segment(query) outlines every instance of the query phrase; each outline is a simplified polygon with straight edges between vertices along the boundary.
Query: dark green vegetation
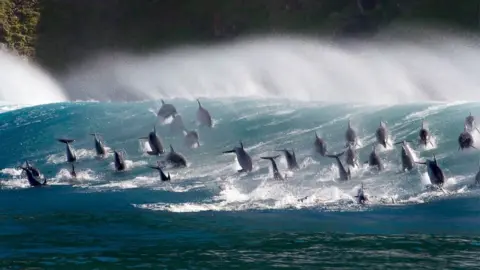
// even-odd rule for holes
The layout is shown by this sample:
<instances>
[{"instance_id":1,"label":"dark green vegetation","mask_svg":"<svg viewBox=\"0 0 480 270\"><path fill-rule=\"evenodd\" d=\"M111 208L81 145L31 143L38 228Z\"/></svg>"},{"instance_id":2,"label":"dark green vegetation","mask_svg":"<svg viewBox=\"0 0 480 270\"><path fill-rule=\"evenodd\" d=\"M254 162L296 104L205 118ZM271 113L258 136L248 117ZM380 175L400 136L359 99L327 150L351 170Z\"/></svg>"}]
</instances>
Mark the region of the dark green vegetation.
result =
<instances>
[{"instance_id":1,"label":"dark green vegetation","mask_svg":"<svg viewBox=\"0 0 480 270\"><path fill-rule=\"evenodd\" d=\"M80 1L66 0L0 0L0 40L23 54L32 55L36 52L38 60L48 67L59 70L65 68L69 62L83 58L98 50L109 50L116 49L138 51L146 51L156 48L195 42L213 42L249 34L290 32L332 36L371 35L379 29L395 21L434 20L472 30L477 29L479 24L479 0L364 0L365 8L362 12L355 0L162 0L84 0Z\"/></svg>"}]
</instances>

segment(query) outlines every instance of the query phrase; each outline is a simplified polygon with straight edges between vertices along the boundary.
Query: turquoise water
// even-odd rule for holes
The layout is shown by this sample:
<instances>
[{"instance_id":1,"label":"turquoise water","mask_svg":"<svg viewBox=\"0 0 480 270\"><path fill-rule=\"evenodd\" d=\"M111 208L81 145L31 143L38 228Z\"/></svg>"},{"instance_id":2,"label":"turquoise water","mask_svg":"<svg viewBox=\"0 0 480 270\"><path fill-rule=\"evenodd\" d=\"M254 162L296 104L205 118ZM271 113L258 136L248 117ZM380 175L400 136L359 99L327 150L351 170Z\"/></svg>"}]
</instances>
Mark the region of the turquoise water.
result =
<instances>
[{"instance_id":1,"label":"turquoise water","mask_svg":"<svg viewBox=\"0 0 480 270\"><path fill-rule=\"evenodd\" d=\"M431 103L385 106L236 98L232 99L202 99L202 103L211 113L215 122L213 130L199 128L201 146L197 150L183 147L183 138L170 135L168 125L159 123L156 130L166 144L171 144L188 159L189 167L182 169L167 169L173 179L171 183L160 182L157 172L148 169L145 165L156 163L157 158L146 155L138 138L147 135L155 123L159 102L114 103L83 102L50 104L12 110L0 114L0 164L1 170L0 211L0 267L18 269L29 267L91 269L122 268L191 269L262 269L273 268L296 269L381 269L477 269L479 264L480 238L480 189L472 185L479 166L478 150L458 151L457 139L469 112L480 116L479 103ZM413 143L412 147L420 160L436 156L447 177L445 188L448 194L426 189L429 180L425 168L420 167L409 173L400 173L400 147L378 148L387 170L378 173L365 166L353 170L353 180L346 182L337 181L338 171L333 160L313 154L314 131L324 137L331 151L342 151L348 118L357 130L360 140L359 156L361 161L367 161L380 119L387 121L392 142L402 139L416 140L422 119L426 119L435 143L425 149ZM278 161L280 170L289 176L285 183L273 180L269 162L259 158L280 147L295 148L301 170L288 173L283 157ZM96 159L91 132L101 133L108 147L126 150L129 169L122 173L113 172L112 155L103 160ZM50 185L44 188L30 188L26 180L16 168L24 158L30 160L48 177ZM237 144L241 139L254 162L254 171L248 174L238 174L234 155L219 154ZM70 179L63 145L55 141L57 137L75 138L78 180ZM193 129L197 103L191 100L172 99L188 128ZM354 197L362 182L371 201L367 206L356 205ZM480 136L474 135L479 147Z\"/></svg>"}]
</instances>

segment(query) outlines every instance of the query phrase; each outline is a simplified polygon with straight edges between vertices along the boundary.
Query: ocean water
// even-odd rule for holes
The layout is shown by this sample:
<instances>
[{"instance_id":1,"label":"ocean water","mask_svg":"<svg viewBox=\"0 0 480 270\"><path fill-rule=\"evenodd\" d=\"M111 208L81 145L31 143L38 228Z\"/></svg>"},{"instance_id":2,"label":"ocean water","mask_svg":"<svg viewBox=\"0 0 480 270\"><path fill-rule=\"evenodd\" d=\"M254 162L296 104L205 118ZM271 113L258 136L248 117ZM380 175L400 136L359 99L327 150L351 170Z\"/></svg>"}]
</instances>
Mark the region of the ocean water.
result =
<instances>
[{"instance_id":1,"label":"ocean water","mask_svg":"<svg viewBox=\"0 0 480 270\"><path fill-rule=\"evenodd\" d=\"M431 90L411 79L410 69L392 49L385 54L392 59L382 67L393 79L370 80L371 91L366 94L373 102L368 102L361 92L350 92L350 84L341 84L342 79L328 81L333 88L327 91L312 89L325 79L284 73L280 81L292 83L302 79L298 92L269 85L278 91L261 91L265 84L232 81L228 91L215 93L233 73L212 83L217 68L198 76L199 90L188 90L180 83L178 92L147 91L149 69L142 70L145 80L139 82L132 77L129 83L143 89L131 91L140 99L149 92L148 101L108 101L110 93L95 96L100 85L108 84L109 77L86 79L81 86L75 84L74 72L64 78L62 91L52 83L31 93L32 100L46 92L53 96L27 105L15 99L15 92L1 89L5 103L0 106L0 210L0 269L23 269L33 267L44 269L102 269L145 268L168 269L385 269L477 269L480 262L476 254L480 251L480 188L473 184L480 165L478 150L458 151L457 138L463 130L463 122L467 114L480 115L473 71L462 72L463 65L453 71L452 59L459 61L475 50L467 46L455 54L437 58L437 71L448 70L444 76L426 76L421 82L439 86ZM363 164L352 170L352 181L340 182L334 160L316 155L313 151L315 132L324 138L331 152L342 152L345 132L349 118L361 141L358 152L361 163L368 159L380 120L386 121L390 134L390 146L377 148L386 168L379 173ZM148 135L154 124L165 145L171 144L188 159L188 168L165 170L172 175L171 183L161 182L157 172L146 167L163 158L145 155L146 146L137 139ZM436 157L447 178L443 192L426 188L430 181L422 164L409 173L401 172L400 147L391 144L402 139L412 140L411 146L418 160ZM156 113L161 104L159 97L175 105L188 129L197 129L200 135L200 148L185 148L182 136L171 135L168 123L159 123ZM276 154L278 148L295 149L301 170L288 172L283 156L278 161L280 171L288 176L285 181L274 181L270 163L259 157ZM126 150L128 170L120 173L113 170L113 155L98 160L95 156L92 132L100 133L110 149ZM16 167L28 159L48 177L49 186L32 189ZM222 57L212 60L236 59L243 70L253 70L254 62L244 61L271 44L267 42L241 51L218 52ZM253 172L239 175L235 155L221 153L237 145L241 140L254 162ZM75 138L77 180L70 179L64 145L54 139L60 137ZM199 97L214 119L214 129L197 127L193 122L198 106L193 96ZM425 148L415 143L423 119L433 136L432 144ZM357 205L354 195L363 183L370 200L367 205ZM438 51L407 47L403 50L429 58ZM353 63L362 64L348 49L337 49ZM51 80L39 75L24 82L32 85ZM72 89L85 89L86 96L71 98ZM408 91L401 92L402 88L382 90L401 81ZM463 87L457 92L445 89L455 81ZM205 57L205 52L197 52L190 58L198 62ZM272 49L277 55L283 53L287 45L281 44ZM474 131L475 146L480 149L480 134ZM10 64L0 61L0 66L6 73ZM189 64L177 69L189 75ZM418 63L428 73L429 62ZM377 62L369 63L380 71ZM190 74L188 84L193 82L194 75ZM306 69L305 62L295 64ZM119 65L112 65L121 74ZM240 78L250 76L247 71ZM364 74L362 82L370 78ZM244 86L248 93L241 92Z\"/></svg>"}]
</instances>

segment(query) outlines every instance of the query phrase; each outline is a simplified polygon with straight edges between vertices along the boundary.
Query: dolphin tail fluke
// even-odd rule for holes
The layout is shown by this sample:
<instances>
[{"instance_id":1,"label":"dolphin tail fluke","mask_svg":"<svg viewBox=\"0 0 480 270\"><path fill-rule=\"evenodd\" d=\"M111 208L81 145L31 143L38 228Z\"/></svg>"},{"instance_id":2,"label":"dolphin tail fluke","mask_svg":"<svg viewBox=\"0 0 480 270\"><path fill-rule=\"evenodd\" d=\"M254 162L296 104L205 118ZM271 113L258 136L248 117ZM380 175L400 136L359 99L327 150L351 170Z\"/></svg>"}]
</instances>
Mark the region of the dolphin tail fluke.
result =
<instances>
[{"instance_id":1,"label":"dolphin tail fluke","mask_svg":"<svg viewBox=\"0 0 480 270\"><path fill-rule=\"evenodd\" d=\"M273 156L261 157L261 159L270 160L274 160L279 157L281 156L279 155L275 155L277 156Z\"/></svg>"},{"instance_id":2,"label":"dolphin tail fluke","mask_svg":"<svg viewBox=\"0 0 480 270\"><path fill-rule=\"evenodd\" d=\"M332 158L338 158L342 156L345 152L346 151L336 154L332 154L328 155L328 154L325 156Z\"/></svg>"},{"instance_id":3,"label":"dolphin tail fluke","mask_svg":"<svg viewBox=\"0 0 480 270\"><path fill-rule=\"evenodd\" d=\"M167 175L167 179L170 180L171 180L171 177L169 172Z\"/></svg>"},{"instance_id":4,"label":"dolphin tail fluke","mask_svg":"<svg viewBox=\"0 0 480 270\"><path fill-rule=\"evenodd\" d=\"M56 140L59 140L57 141L67 144L72 143L76 140L72 139L69 139L61 138Z\"/></svg>"}]
</instances>

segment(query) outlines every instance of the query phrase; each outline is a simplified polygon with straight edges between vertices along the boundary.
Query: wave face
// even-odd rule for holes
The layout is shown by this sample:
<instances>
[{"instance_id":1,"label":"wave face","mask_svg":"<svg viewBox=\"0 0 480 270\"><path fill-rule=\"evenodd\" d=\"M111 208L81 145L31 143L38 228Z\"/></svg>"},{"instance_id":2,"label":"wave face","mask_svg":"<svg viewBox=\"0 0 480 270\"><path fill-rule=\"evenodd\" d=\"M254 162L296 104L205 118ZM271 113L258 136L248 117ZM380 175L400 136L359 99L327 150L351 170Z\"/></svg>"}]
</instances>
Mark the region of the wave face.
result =
<instances>
[{"instance_id":1,"label":"wave face","mask_svg":"<svg viewBox=\"0 0 480 270\"><path fill-rule=\"evenodd\" d=\"M176 268L213 268L235 264L247 268L261 268L294 264L306 267L313 265L344 268L366 268L379 264L395 267L414 268L420 263L427 268L437 269L441 265L477 265L478 261L470 252L478 249L479 189L472 185L478 168L478 154L475 150L458 151L457 141L465 115L480 115L480 104L463 102L423 103L407 105L337 105L328 103L244 98L204 98L201 103L212 113L215 124L213 130L199 128L201 146L197 149L183 148L183 139L171 135L167 125L158 125L157 130L166 145L171 144L188 159L189 167L184 169L167 169L173 179L171 183L160 182L158 174L145 166L156 163L157 158L145 155L138 138L147 135L157 120L155 114L160 102L112 103L61 103L25 108L0 114L2 183L0 200L3 220L0 266L22 258L22 266L57 265L82 265L92 269L112 263L130 267L148 265ZM446 175L445 193L425 189L429 181L425 168L419 167L409 173L400 173L400 153L398 147L379 148L379 154L385 163L385 172L378 173L365 166L352 170L353 180L341 183L333 160L316 156L312 151L315 130L325 139L331 152L341 151L348 118L358 132L361 146L358 151L361 163L367 160L380 119L388 123L392 142L403 139L416 140L421 121L425 119L433 135L433 145L425 149L412 144L419 160L435 156ZM127 153L128 170L123 173L113 173L111 154L104 161L94 158L93 140L88 134L93 132L101 133L110 149L124 149ZM277 148L295 149L301 171L287 172L284 158L278 159L279 169L289 177L285 182L273 180L269 162L259 159L264 155L272 155ZM16 168L23 159L31 160L49 179L50 186L41 189L29 188L27 182ZM220 153L238 144L241 139L254 162L253 173L238 174L234 155ZM54 141L59 137L73 138L78 157L77 168L78 180L70 179L65 161L64 145ZM192 130L197 104L187 99L167 100L176 106L188 129ZM364 208L354 203L354 197L362 182L372 203ZM395 249L395 255L385 257L385 249ZM418 256L418 249L433 256ZM475 135L477 148L480 137ZM465 235L444 237L440 235Z\"/></svg>"},{"instance_id":2,"label":"wave face","mask_svg":"<svg viewBox=\"0 0 480 270\"><path fill-rule=\"evenodd\" d=\"M0 50L0 102L9 104L20 105L38 105L42 104L66 101L68 99L56 81L40 68L36 66L30 61L23 59L4 50ZM7 109L4 106L3 110Z\"/></svg>"},{"instance_id":3,"label":"wave face","mask_svg":"<svg viewBox=\"0 0 480 270\"><path fill-rule=\"evenodd\" d=\"M71 73L61 79L70 96L76 100L149 100L163 98L182 98L193 99L199 96L211 98L276 98L303 101L348 102L359 102L373 104L399 104L430 101L480 100L480 94L477 90L480 80L477 72L480 68L478 39L427 32L409 36L401 35L402 40L393 32L368 42L354 42L338 44L331 41L293 37L259 38L240 41L230 44L201 48L184 48L141 56L122 54L102 54L94 60L72 69Z\"/></svg>"}]
</instances>

